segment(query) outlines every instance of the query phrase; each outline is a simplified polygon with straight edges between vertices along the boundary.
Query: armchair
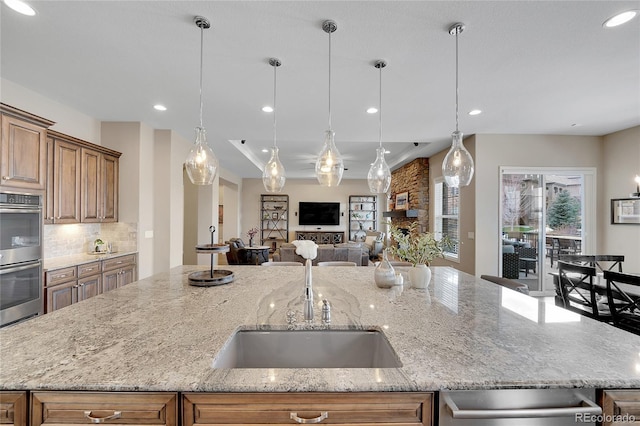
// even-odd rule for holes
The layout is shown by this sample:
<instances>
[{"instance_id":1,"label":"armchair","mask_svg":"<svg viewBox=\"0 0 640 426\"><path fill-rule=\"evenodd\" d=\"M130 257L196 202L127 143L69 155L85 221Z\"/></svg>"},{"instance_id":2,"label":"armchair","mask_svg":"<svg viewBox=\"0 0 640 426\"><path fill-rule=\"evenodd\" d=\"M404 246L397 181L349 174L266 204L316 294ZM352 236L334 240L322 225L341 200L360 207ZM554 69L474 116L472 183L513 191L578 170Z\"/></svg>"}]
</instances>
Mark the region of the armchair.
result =
<instances>
[{"instance_id":1,"label":"armchair","mask_svg":"<svg viewBox=\"0 0 640 426\"><path fill-rule=\"evenodd\" d=\"M239 238L232 238L224 243L229 244L229 250L226 254L228 265L236 265L253 264L256 262L251 262L250 255L249 251L244 248L245 246L243 241Z\"/></svg>"},{"instance_id":2,"label":"armchair","mask_svg":"<svg viewBox=\"0 0 640 426\"><path fill-rule=\"evenodd\" d=\"M379 255L384 247L384 241L385 233L378 231L366 231L364 245L368 247L369 251L369 259L377 259Z\"/></svg>"}]
</instances>

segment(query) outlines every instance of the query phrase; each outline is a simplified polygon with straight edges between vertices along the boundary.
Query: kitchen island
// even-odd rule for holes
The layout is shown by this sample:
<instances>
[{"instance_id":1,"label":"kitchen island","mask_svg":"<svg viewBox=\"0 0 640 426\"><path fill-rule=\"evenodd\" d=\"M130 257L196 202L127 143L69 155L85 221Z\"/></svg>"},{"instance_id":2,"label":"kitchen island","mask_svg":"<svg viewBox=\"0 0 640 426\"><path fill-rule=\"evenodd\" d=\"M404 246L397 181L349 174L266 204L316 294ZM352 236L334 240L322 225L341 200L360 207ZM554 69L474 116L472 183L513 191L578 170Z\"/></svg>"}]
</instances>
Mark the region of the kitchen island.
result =
<instances>
[{"instance_id":1,"label":"kitchen island","mask_svg":"<svg viewBox=\"0 0 640 426\"><path fill-rule=\"evenodd\" d=\"M640 388L640 337L564 310L447 267L435 267L429 291L376 288L372 268L313 267L316 318L320 318L321 299L328 299L332 307L331 328L380 329L385 333L403 365L399 368L361 369L216 369L211 365L224 344L238 328L287 329L287 311L297 310L298 328L303 327L302 314L304 271L303 267L224 266L235 274L234 283L215 287L196 287L188 285L188 273L206 268L199 266L181 266L41 317L0 330L0 388L7 390L89 390L102 391L261 392L421 391L448 389L550 388Z\"/></svg>"}]
</instances>

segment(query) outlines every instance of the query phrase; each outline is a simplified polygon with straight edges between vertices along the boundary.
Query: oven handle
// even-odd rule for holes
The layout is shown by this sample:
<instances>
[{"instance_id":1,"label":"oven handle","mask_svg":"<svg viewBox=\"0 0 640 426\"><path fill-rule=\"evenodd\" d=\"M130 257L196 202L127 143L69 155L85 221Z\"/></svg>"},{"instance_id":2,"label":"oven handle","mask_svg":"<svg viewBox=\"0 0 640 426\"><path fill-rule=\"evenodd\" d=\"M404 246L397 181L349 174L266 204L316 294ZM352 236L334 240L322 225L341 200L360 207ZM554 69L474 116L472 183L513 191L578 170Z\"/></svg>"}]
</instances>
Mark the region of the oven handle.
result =
<instances>
[{"instance_id":1,"label":"oven handle","mask_svg":"<svg viewBox=\"0 0 640 426\"><path fill-rule=\"evenodd\" d=\"M466 419L488 419L511 418L541 418L561 416L573 416L577 414L602 415L602 409L596 403L581 395L581 406L565 407L530 408L514 409L473 409L467 410L458 408L457 404L453 400L450 395L446 394L440 396L442 396L451 413L453 418Z\"/></svg>"},{"instance_id":2,"label":"oven handle","mask_svg":"<svg viewBox=\"0 0 640 426\"><path fill-rule=\"evenodd\" d=\"M0 275L4 275L4 274L17 272L38 267L41 265L41 261L36 261L23 264L18 265L20 266L9 267L4 269L0 269Z\"/></svg>"},{"instance_id":3,"label":"oven handle","mask_svg":"<svg viewBox=\"0 0 640 426\"><path fill-rule=\"evenodd\" d=\"M8 207L3 207L1 208L0 209L0 213L34 213L38 214L41 213L42 209L34 209L33 207L19 208L21 207L6 208Z\"/></svg>"}]
</instances>

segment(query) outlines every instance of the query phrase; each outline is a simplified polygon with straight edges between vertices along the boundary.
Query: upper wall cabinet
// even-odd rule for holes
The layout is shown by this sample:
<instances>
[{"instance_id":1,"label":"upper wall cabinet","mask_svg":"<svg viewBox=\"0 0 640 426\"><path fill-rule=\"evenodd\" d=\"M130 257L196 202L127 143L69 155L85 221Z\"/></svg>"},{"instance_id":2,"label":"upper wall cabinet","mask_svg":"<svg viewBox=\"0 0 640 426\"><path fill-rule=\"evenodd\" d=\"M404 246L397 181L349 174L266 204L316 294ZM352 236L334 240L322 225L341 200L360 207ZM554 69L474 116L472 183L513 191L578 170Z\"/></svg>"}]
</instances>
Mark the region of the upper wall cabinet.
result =
<instances>
[{"instance_id":1,"label":"upper wall cabinet","mask_svg":"<svg viewBox=\"0 0 640 426\"><path fill-rule=\"evenodd\" d=\"M55 131L48 131L47 146L47 191L45 199L45 223L94 223L117 222L118 218L118 170L120 153Z\"/></svg>"},{"instance_id":2,"label":"upper wall cabinet","mask_svg":"<svg viewBox=\"0 0 640 426\"><path fill-rule=\"evenodd\" d=\"M46 129L51 126L54 122L4 104L0 104L2 133L0 153L0 187L13 188L17 190L44 190L46 183L46 156L47 152L46 145Z\"/></svg>"}]
</instances>

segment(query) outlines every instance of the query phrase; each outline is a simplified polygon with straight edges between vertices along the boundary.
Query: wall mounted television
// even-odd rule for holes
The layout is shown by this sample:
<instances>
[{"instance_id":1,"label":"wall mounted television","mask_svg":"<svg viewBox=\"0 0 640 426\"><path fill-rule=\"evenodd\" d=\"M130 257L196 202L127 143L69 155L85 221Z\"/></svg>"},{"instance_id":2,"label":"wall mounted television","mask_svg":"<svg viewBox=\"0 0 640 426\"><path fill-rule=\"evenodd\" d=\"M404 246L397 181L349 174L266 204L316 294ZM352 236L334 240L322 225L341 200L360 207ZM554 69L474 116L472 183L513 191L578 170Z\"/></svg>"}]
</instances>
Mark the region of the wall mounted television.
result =
<instances>
[{"instance_id":1,"label":"wall mounted television","mask_svg":"<svg viewBox=\"0 0 640 426\"><path fill-rule=\"evenodd\" d=\"M299 225L339 225L340 221L340 202L299 202Z\"/></svg>"}]
</instances>

